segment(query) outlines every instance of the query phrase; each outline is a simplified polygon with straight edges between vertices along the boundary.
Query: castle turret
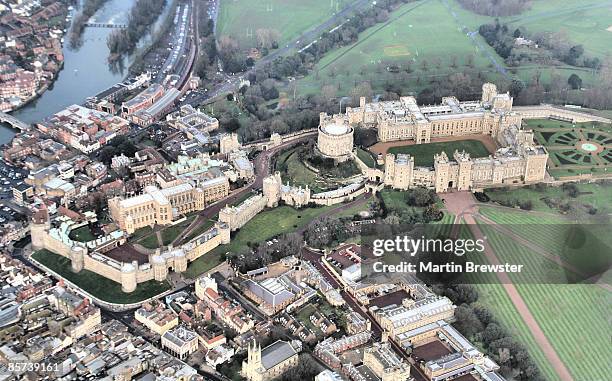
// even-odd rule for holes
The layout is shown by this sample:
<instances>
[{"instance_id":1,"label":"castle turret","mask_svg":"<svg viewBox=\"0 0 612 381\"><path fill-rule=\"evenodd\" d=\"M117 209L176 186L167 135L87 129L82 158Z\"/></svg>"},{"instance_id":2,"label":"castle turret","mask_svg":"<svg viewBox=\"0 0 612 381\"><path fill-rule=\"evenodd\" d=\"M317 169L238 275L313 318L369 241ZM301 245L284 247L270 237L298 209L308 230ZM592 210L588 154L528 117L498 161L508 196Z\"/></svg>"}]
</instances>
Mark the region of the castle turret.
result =
<instances>
[{"instance_id":1,"label":"castle turret","mask_svg":"<svg viewBox=\"0 0 612 381\"><path fill-rule=\"evenodd\" d=\"M121 281L122 291L128 293L132 292L136 289L137 285L136 273L138 266L137 260L130 263L124 263L121 269Z\"/></svg>"},{"instance_id":2,"label":"castle turret","mask_svg":"<svg viewBox=\"0 0 612 381\"><path fill-rule=\"evenodd\" d=\"M483 103L488 103L490 104L493 100L496 95L497 97L497 88L495 84L489 83L484 83L482 87L482 97L481 99Z\"/></svg>"},{"instance_id":3,"label":"castle turret","mask_svg":"<svg viewBox=\"0 0 612 381\"><path fill-rule=\"evenodd\" d=\"M184 251L182 250L177 250L174 257L174 271L179 272L183 272L187 270L187 262L188 264L187 258Z\"/></svg>"},{"instance_id":4,"label":"castle turret","mask_svg":"<svg viewBox=\"0 0 612 381\"><path fill-rule=\"evenodd\" d=\"M71 262L71 268L73 272L78 273L83 269L84 265L84 258L87 252L87 251L84 247L75 245L71 249L69 254Z\"/></svg>"},{"instance_id":5,"label":"castle turret","mask_svg":"<svg viewBox=\"0 0 612 381\"><path fill-rule=\"evenodd\" d=\"M449 183L450 179L450 163L447 155L444 151L439 154L434 155L435 182L435 191L439 193L446 192L451 184Z\"/></svg>"},{"instance_id":6,"label":"castle turret","mask_svg":"<svg viewBox=\"0 0 612 381\"><path fill-rule=\"evenodd\" d=\"M154 277L155 281L165 281L168 274L168 269L164 257L160 255L152 255L151 258L151 265L153 269Z\"/></svg>"},{"instance_id":7,"label":"castle turret","mask_svg":"<svg viewBox=\"0 0 612 381\"><path fill-rule=\"evenodd\" d=\"M231 239L231 230L229 225L224 223L217 223L216 227L217 227L219 235L221 236L221 244L226 245L224 244L229 244Z\"/></svg>"},{"instance_id":8,"label":"castle turret","mask_svg":"<svg viewBox=\"0 0 612 381\"><path fill-rule=\"evenodd\" d=\"M47 232L50 228L50 222L48 212L46 208L43 208L34 213L32 217L31 232L32 250L39 250L45 247L44 241L47 234Z\"/></svg>"},{"instance_id":9,"label":"castle turret","mask_svg":"<svg viewBox=\"0 0 612 381\"><path fill-rule=\"evenodd\" d=\"M267 207L273 207L277 206L281 196L281 189L282 181L280 177L280 173L276 172L275 174L267 177L263 180L263 194L267 201Z\"/></svg>"},{"instance_id":10,"label":"castle turret","mask_svg":"<svg viewBox=\"0 0 612 381\"><path fill-rule=\"evenodd\" d=\"M460 152L456 149L454 153L454 158L458 165L457 183L455 185L459 191L471 189L472 185L472 172L473 162L471 159L469 154L464 151Z\"/></svg>"}]
</instances>

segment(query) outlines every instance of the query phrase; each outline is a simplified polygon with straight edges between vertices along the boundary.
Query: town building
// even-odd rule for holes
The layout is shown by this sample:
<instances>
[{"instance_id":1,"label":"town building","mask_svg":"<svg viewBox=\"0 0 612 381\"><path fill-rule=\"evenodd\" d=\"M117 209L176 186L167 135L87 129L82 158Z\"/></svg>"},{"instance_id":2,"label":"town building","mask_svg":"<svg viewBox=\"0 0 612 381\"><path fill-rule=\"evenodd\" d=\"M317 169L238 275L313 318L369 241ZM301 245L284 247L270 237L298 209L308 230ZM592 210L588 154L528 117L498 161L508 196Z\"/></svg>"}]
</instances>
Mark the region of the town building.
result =
<instances>
[{"instance_id":1,"label":"town building","mask_svg":"<svg viewBox=\"0 0 612 381\"><path fill-rule=\"evenodd\" d=\"M13 195L13 199L16 204L23 206L28 204L28 200L34 195L34 191L32 186L26 183L22 183L15 185L12 189Z\"/></svg>"},{"instance_id":2,"label":"town building","mask_svg":"<svg viewBox=\"0 0 612 381\"><path fill-rule=\"evenodd\" d=\"M194 332L184 327L180 326L165 332L161 337L161 343L162 347L175 356L182 360L198 350L198 335Z\"/></svg>"},{"instance_id":3,"label":"town building","mask_svg":"<svg viewBox=\"0 0 612 381\"><path fill-rule=\"evenodd\" d=\"M253 319L249 317L243 307L236 301L225 298L219 294L218 288L215 280L208 276L202 276L196 280L195 287L195 294L204 304L205 308L214 313L217 319L223 322L240 334L247 332L253 328L255 323Z\"/></svg>"},{"instance_id":4,"label":"town building","mask_svg":"<svg viewBox=\"0 0 612 381\"><path fill-rule=\"evenodd\" d=\"M177 326L179 322L178 317L171 309L166 307L162 302L145 302L140 308L135 311L135 320L141 323L150 330L159 335L164 335L169 330Z\"/></svg>"},{"instance_id":5,"label":"town building","mask_svg":"<svg viewBox=\"0 0 612 381\"><path fill-rule=\"evenodd\" d=\"M183 106L177 111L168 115L166 119L170 125L186 133L189 139L197 138L200 134L207 134L219 127L219 123L217 119L206 114L194 108L189 104Z\"/></svg>"},{"instance_id":6,"label":"town building","mask_svg":"<svg viewBox=\"0 0 612 381\"><path fill-rule=\"evenodd\" d=\"M273 379L282 375L288 369L297 365L299 356L298 353L291 343L280 340L262 349L261 346L254 342L253 345L249 345L247 358L242 365L242 376L249 381L264 381Z\"/></svg>"},{"instance_id":7,"label":"town building","mask_svg":"<svg viewBox=\"0 0 612 381\"><path fill-rule=\"evenodd\" d=\"M454 315L455 307L449 299L445 297L441 297L431 296L417 301L407 298L402 300L402 305L392 304L383 307L373 306L369 309L375 319L390 336L394 337L404 332L415 329L440 320L451 319Z\"/></svg>"},{"instance_id":8,"label":"town building","mask_svg":"<svg viewBox=\"0 0 612 381\"><path fill-rule=\"evenodd\" d=\"M42 132L49 135L53 138L82 152L88 154L100 148L105 145L117 136L127 133L129 129L129 122L121 117L115 116L108 113L87 108L77 105L71 105L65 109L56 113L52 116L46 119L41 123L37 123L37 128Z\"/></svg>"}]
</instances>

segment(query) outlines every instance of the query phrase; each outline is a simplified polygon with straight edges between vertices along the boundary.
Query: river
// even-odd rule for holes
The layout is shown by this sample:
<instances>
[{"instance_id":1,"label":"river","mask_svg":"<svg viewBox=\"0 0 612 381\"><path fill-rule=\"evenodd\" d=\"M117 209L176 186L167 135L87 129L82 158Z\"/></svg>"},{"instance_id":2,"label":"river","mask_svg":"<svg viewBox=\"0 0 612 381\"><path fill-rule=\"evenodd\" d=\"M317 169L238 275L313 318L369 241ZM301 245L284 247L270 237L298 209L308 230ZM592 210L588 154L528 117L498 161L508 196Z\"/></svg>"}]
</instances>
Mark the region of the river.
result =
<instances>
[{"instance_id":1,"label":"river","mask_svg":"<svg viewBox=\"0 0 612 381\"><path fill-rule=\"evenodd\" d=\"M27 123L37 122L51 115L72 104L82 104L87 97L92 96L118 82L122 81L126 75L130 59L124 60L125 69L121 70L111 68L107 62L108 50L106 43L107 36L115 29L105 28L85 28L83 35L83 44L77 49L72 49L68 41L68 34L66 34L63 50L64 54L64 66L52 86L37 99L11 114L17 118ZM126 23L129 11L136 0L109 0L90 20L101 23ZM4 124L0 124L0 145L10 142L17 131ZM166 4L166 8L155 24L154 29L161 25L169 8ZM151 37L147 35L143 40L147 40Z\"/></svg>"}]
</instances>

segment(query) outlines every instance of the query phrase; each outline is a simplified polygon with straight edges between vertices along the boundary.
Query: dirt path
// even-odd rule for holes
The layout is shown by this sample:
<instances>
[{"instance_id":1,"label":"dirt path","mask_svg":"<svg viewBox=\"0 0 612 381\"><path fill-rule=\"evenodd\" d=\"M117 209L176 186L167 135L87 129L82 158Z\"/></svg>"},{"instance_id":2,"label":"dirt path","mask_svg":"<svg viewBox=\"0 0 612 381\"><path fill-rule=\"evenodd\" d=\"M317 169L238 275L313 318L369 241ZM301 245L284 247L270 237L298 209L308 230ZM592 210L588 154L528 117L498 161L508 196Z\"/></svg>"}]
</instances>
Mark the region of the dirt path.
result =
<instances>
[{"instance_id":1,"label":"dirt path","mask_svg":"<svg viewBox=\"0 0 612 381\"><path fill-rule=\"evenodd\" d=\"M478 134L476 135L466 135L437 138L432 138L430 143L446 142L468 140L476 140L482 143L490 153L496 152L497 146L492 137L488 135L482 135ZM385 155L389 149L393 147L415 145L415 140L399 140L401 141L385 142L379 142L368 148L370 151L377 155L380 154Z\"/></svg>"}]
</instances>

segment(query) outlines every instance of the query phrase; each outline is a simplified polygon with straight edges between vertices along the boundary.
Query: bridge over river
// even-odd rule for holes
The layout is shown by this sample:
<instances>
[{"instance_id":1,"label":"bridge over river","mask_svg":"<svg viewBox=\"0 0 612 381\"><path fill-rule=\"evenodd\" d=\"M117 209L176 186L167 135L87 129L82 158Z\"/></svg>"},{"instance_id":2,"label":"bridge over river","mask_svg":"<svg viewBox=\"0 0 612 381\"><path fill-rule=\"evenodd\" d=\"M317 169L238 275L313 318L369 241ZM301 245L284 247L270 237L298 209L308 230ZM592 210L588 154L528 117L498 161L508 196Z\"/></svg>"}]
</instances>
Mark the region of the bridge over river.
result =
<instances>
[{"instance_id":1,"label":"bridge over river","mask_svg":"<svg viewBox=\"0 0 612 381\"><path fill-rule=\"evenodd\" d=\"M127 24L104 23L89 22L84 24L86 28L87 27L106 28L127 28Z\"/></svg>"},{"instance_id":2,"label":"bridge over river","mask_svg":"<svg viewBox=\"0 0 612 381\"><path fill-rule=\"evenodd\" d=\"M10 125L14 128L18 129L22 131L26 130L30 128L30 125L10 115L0 111L0 123L6 123Z\"/></svg>"}]
</instances>

